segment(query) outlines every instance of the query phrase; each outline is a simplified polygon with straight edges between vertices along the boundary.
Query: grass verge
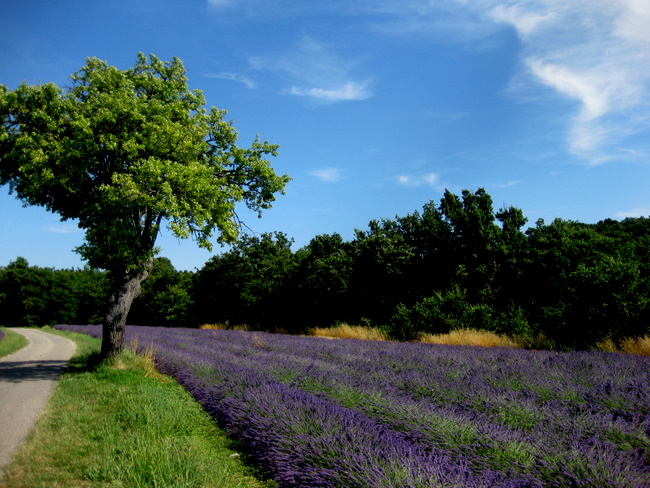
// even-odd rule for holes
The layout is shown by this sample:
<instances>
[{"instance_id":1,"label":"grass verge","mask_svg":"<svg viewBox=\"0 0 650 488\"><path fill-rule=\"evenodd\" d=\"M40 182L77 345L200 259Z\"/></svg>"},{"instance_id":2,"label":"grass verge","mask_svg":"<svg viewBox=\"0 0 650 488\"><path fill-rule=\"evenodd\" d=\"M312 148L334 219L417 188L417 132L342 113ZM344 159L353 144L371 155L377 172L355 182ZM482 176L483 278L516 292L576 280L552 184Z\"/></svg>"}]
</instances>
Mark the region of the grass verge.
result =
<instances>
[{"instance_id":1,"label":"grass verge","mask_svg":"<svg viewBox=\"0 0 650 488\"><path fill-rule=\"evenodd\" d=\"M157 372L149 355L138 355L128 349L112 361L97 363L100 341L85 335L67 332L53 331L77 342L77 351L54 392L46 409L26 443L17 452L13 462L7 466L0 484L2 488L114 487L125 488L163 487L168 488L193 487L252 488L273 487L274 483L257 478L252 468L246 466L233 444L185 390L172 379Z\"/></svg>"},{"instance_id":2,"label":"grass verge","mask_svg":"<svg viewBox=\"0 0 650 488\"><path fill-rule=\"evenodd\" d=\"M4 337L0 342L0 357L2 357L15 352L26 346L28 343L27 339L23 336L9 329L2 327L4 328L0 328L4 333Z\"/></svg>"}]
</instances>

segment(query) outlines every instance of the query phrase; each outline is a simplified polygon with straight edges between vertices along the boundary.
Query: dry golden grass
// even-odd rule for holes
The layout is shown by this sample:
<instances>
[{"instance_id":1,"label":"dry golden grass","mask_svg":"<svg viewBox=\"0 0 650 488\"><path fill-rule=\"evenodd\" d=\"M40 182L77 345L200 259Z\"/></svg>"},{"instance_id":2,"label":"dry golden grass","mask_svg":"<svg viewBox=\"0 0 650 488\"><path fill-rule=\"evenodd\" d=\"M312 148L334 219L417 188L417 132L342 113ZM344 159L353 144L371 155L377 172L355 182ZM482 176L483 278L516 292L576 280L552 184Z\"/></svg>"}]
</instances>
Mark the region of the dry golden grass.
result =
<instances>
[{"instance_id":1,"label":"dry golden grass","mask_svg":"<svg viewBox=\"0 0 650 488\"><path fill-rule=\"evenodd\" d=\"M252 331L253 329L252 327L246 324L237 324L239 325L234 325L231 330L246 331Z\"/></svg>"},{"instance_id":2,"label":"dry golden grass","mask_svg":"<svg viewBox=\"0 0 650 488\"><path fill-rule=\"evenodd\" d=\"M220 330L228 330L228 329L244 331L250 331L253 329L249 325L245 324L241 324L235 325L231 327L226 324L220 323L216 323L214 324L202 324L198 327L201 329Z\"/></svg>"},{"instance_id":3,"label":"dry golden grass","mask_svg":"<svg viewBox=\"0 0 650 488\"><path fill-rule=\"evenodd\" d=\"M642 337L635 337L622 339L618 346L611 338L607 338L597 343L596 348L601 351L610 352L620 352L639 355L650 356L650 334Z\"/></svg>"},{"instance_id":4,"label":"dry golden grass","mask_svg":"<svg viewBox=\"0 0 650 488\"><path fill-rule=\"evenodd\" d=\"M327 338L339 338L365 340L385 341L388 340L388 336L378 328L360 326L356 326L345 324L341 324L333 327L320 327L310 328L308 331L308 335Z\"/></svg>"},{"instance_id":5,"label":"dry golden grass","mask_svg":"<svg viewBox=\"0 0 650 488\"><path fill-rule=\"evenodd\" d=\"M123 355L112 360L110 368L117 369L128 369L136 366L144 372L146 377L158 379L166 382L164 375L158 372L155 365L154 352L153 343L146 346L142 351L138 352L139 344L137 338L133 338L126 345L126 349L132 354L128 355Z\"/></svg>"},{"instance_id":6,"label":"dry golden grass","mask_svg":"<svg viewBox=\"0 0 650 488\"><path fill-rule=\"evenodd\" d=\"M596 349L600 351L607 352L619 352L618 348L615 343L611 338L607 338L602 340L596 344Z\"/></svg>"},{"instance_id":7,"label":"dry golden grass","mask_svg":"<svg viewBox=\"0 0 650 488\"><path fill-rule=\"evenodd\" d=\"M622 341L621 346L621 350L628 353L640 355L650 356L650 335L645 335L647 336L632 338L627 338Z\"/></svg>"},{"instance_id":8,"label":"dry golden grass","mask_svg":"<svg viewBox=\"0 0 650 488\"><path fill-rule=\"evenodd\" d=\"M419 338L419 342L435 344L456 345L465 345L487 347L508 347L523 348L523 344L504 335L499 335L495 333L481 330L471 329L458 329L445 334L422 334Z\"/></svg>"},{"instance_id":9,"label":"dry golden grass","mask_svg":"<svg viewBox=\"0 0 650 488\"><path fill-rule=\"evenodd\" d=\"M226 330L227 328L228 327L224 324L218 323L214 324L201 324L199 328L201 329L220 330Z\"/></svg>"}]
</instances>

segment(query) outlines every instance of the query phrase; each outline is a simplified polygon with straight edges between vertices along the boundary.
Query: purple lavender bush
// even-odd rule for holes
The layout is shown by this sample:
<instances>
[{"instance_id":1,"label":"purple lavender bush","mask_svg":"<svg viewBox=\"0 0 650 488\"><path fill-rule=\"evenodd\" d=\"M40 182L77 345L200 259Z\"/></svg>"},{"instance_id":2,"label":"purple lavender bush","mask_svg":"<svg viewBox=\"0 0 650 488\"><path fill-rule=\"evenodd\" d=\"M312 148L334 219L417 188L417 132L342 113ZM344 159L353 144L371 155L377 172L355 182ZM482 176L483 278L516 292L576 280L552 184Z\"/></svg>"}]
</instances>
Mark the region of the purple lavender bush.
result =
<instances>
[{"instance_id":1,"label":"purple lavender bush","mask_svg":"<svg viewBox=\"0 0 650 488\"><path fill-rule=\"evenodd\" d=\"M269 471L282 487L631 487L650 486L650 361L647 357L597 352L557 352L326 339L234 331L127 327L126 340L136 340L141 347L153 346L158 369L176 378L232 436L240 440L252 458ZM102 328L94 326L58 326L100 337Z\"/></svg>"},{"instance_id":2,"label":"purple lavender bush","mask_svg":"<svg viewBox=\"0 0 650 488\"><path fill-rule=\"evenodd\" d=\"M2 341L6 336L4 332L0 328L0 341Z\"/></svg>"}]
</instances>

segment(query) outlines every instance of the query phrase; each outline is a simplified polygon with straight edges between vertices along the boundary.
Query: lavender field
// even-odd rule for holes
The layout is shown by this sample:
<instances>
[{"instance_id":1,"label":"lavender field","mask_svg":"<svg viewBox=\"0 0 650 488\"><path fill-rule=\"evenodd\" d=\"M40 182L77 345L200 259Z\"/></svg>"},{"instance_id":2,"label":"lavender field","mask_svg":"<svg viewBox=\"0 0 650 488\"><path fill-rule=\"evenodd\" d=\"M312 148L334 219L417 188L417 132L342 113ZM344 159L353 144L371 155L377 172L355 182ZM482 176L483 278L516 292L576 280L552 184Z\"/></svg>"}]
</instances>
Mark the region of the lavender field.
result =
<instances>
[{"instance_id":1,"label":"lavender field","mask_svg":"<svg viewBox=\"0 0 650 488\"><path fill-rule=\"evenodd\" d=\"M236 331L127 327L126 341L136 341L141 349L152 345L158 369L176 378L242 445L252 459L266 469L281 487L635 487L650 487L650 357L594 352L559 352L328 339ZM57 328L101 336L100 326L57 326Z\"/></svg>"}]
</instances>

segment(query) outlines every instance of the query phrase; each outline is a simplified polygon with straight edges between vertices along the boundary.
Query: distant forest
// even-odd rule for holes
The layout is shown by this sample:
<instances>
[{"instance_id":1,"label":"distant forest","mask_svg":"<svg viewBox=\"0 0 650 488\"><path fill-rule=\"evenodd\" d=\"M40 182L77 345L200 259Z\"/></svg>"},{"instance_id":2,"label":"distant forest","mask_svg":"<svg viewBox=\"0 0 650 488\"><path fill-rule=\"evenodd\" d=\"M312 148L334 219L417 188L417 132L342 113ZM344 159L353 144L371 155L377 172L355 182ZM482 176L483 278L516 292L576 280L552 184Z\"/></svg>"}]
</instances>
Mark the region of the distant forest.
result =
<instances>
[{"instance_id":1,"label":"distant forest","mask_svg":"<svg viewBox=\"0 0 650 488\"><path fill-rule=\"evenodd\" d=\"M245 236L227 252L213 257L197 272L176 271L168 258L157 258L151 276L144 282L142 295L134 302L127 322L131 324L174 327L195 327L205 323L221 323L231 327L246 323L251 329L300 333L311 327L344 323L378 326L397 340L413 340L421 332L442 333L459 328L470 327L527 338L531 345L543 338L546 346L561 349L585 349L605 338L617 339L650 334L650 218L607 219L593 225L558 219L549 224L541 220L524 230L527 220L520 209L511 206L494 212L492 199L483 188L473 192L464 190L460 196L447 191L439 203L428 202L420 212L369 222L367 230L356 230L351 242L334 233L315 236L307 246L292 252L292 240L282 232ZM20 257L0 269L0 324L7 326L39 326L58 323L87 324L101 323L108 292L106 273L89 268L68 270L34 267Z\"/></svg>"}]
</instances>

